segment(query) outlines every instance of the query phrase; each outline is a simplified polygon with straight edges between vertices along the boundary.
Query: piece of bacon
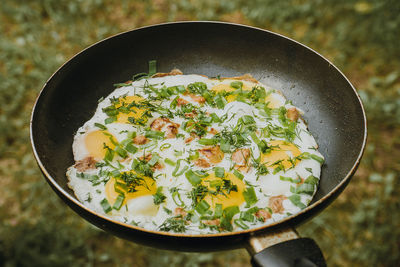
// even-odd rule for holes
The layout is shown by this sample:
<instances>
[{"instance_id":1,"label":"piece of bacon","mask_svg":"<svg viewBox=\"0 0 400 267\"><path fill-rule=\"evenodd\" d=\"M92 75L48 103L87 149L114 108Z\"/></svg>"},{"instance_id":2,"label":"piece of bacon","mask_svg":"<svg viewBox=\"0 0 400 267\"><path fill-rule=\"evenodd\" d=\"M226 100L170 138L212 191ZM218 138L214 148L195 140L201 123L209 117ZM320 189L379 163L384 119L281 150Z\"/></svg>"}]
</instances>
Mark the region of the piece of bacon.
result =
<instances>
[{"instance_id":1,"label":"piece of bacon","mask_svg":"<svg viewBox=\"0 0 400 267\"><path fill-rule=\"evenodd\" d=\"M194 101L200 104L204 104L206 100L203 96L199 96L194 94L189 94L189 95L193 101Z\"/></svg>"},{"instance_id":2,"label":"piece of bacon","mask_svg":"<svg viewBox=\"0 0 400 267\"><path fill-rule=\"evenodd\" d=\"M262 209L258 210L255 214L256 218L261 219L264 223L267 219L271 218L271 214L266 210L265 209Z\"/></svg>"},{"instance_id":3,"label":"piece of bacon","mask_svg":"<svg viewBox=\"0 0 400 267\"><path fill-rule=\"evenodd\" d=\"M238 149L232 153L232 158L231 156L232 161L236 163L239 166L246 166L248 163L248 159L250 156L250 149L246 148L241 148L243 149Z\"/></svg>"},{"instance_id":4,"label":"piece of bacon","mask_svg":"<svg viewBox=\"0 0 400 267\"><path fill-rule=\"evenodd\" d=\"M206 168L210 167L210 163L207 160L203 159L199 158L201 159L198 159L194 161L194 165L201 168Z\"/></svg>"},{"instance_id":5,"label":"piece of bacon","mask_svg":"<svg viewBox=\"0 0 400 267\"><path fill-rule=\"evenodd\" d=\"M287 116L289 119L289 120L293 122L298 120L299 116L299 111L294 107L287 109Z\"/></svg>"},{"instance_id":6,"label":"piece of bacon","mask_svg":"<svg viewBox=\"0 0 400 267\"><path fill-rule=\"evenodd\" d=\"M177 101L177 106L180 106L185 105L189 103L187 100L180 98L178 98Z\"/></svg>"},{"instance_id":7,"label":"piece of bacon","mask_svg":"<svg viewBox=\"0 0 400 267\"><path fill-rule=\"evenodd\" d=\"M96 168L95 165L97 161L92 157L90 156L76 162L74 166L78 171L83 172L87 170L94 169Z\"/></svg>"},{"instance_id":8,"label":"piece of bacon","mask_svg":"<svg viewBox=\"0 0 400 267\"><path fill-rule=\"evenodd\" d=\"M176 209L175 207L174 214L177 215L182 215L180 216L184 217L188 214L187 213L183 208L179 207L177 207Z\"/></svg>"},{"instance_id":9,"label":"piece of bacon","mask_svg":"<svg viewBox=\"0 0 400 267\"><path fill-rule=\"evenodd\" d=\"M224 157L224 153L221 150L219 145L212 147L208 147L201 149L199 149L199 152L207 158L210 163L215 164L221 162Z\"/></svg>"},{"instance_id":10,"label":"piece of bacon","mask_svg":"<svg viewBox=\"0 0 400 267\"><path fill-rule=\"evenodd\" d=\"M202 223L206 225L213 226L221 225L220 224L220 219L216 219L212 220L203 220Z\"/></svg>"},{"instance_id":11,"label":"piece of bacon","mask_svg":"<svg viewBox=\"0 0 400 267\"><path fill-rule=\"evenodd\" d=\"M133 139L133 143L138 144L136 145L141 145L145 144L149 141L146 137L142 135L139 135L134 138Z\"/></svg>"},{"instance_id":12,"label":"piece of bacon","mask_svg":"<svg viewBox=\"0 0 400 267\"><path fill-rule=\"evenodd\" d=\"M274 213L282 213L284 210L283 204L282 203L287 197L283 195L277 195L279 196L274 196L269 198L269 204L268 202L269 209L270 207L273 212Z\"/></svg>"}]
</instances>

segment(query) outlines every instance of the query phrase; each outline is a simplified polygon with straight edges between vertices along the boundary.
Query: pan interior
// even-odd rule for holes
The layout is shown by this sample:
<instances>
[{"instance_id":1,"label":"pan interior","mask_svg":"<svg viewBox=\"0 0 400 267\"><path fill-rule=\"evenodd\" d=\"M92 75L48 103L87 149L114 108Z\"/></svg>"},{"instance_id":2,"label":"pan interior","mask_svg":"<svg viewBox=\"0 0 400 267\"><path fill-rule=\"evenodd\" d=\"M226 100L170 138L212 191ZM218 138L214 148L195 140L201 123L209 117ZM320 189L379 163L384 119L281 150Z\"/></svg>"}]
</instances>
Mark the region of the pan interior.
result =
<instances>
[{"instance_id":1,"label":"pan interior","mask_svg":"<svg viewBox=\"0 0 400 267\"><path fill-rule=\"evenodd\" d=\"M119 35L101 42L81 52L56 72L44 88L38 100L33 114L32 129L32 139L40 161L54 181L73 197L73 193L67 186L66 169L73 164L72 145L73 137L79 127L94 114L98 99L109 94L114 89L113 84L130 80L133 74L146 71L149 60L157 59L157 71L166 73L175 67L187 74L203 74L209 76L229 77L249 73L263 83L280 91L298 107L305 112L304 119L308 122L309 128L320 147L319 151L325 156L327 162L323 165L320 186L312 202L317 201L333 190L347 175L355 165L364 144L365 126L364 114L360 102L351 85L339 71L327 61L311 50L282 36L252 28L229 24L203 22L205 23L189 23L167 24L137 30Z\"/></svg>"}]
</instances>

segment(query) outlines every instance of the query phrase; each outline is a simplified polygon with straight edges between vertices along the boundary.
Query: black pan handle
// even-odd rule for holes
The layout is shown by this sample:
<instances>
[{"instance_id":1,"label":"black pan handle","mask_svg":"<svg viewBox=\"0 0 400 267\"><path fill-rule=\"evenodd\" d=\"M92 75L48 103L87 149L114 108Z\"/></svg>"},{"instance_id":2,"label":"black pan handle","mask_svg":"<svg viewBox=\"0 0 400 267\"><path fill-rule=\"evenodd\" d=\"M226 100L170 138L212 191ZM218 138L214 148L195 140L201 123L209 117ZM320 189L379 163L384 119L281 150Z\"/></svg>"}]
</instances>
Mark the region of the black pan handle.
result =
<instances>
[{"instance_id":1,"label":"black pan handle","mask_svg":"<svg viewBox=\"0 0 400 267\"><path fill-rule=\"evenodd\" d=\"M252 257L251 262L253 266L260 267L322 267L326 266L326 263L322 253L319 247L315 241L309 238L300 238L294 229L288 228L277 231L253 234L248 241L248 249Z\"/></svg>"}]
</instances>

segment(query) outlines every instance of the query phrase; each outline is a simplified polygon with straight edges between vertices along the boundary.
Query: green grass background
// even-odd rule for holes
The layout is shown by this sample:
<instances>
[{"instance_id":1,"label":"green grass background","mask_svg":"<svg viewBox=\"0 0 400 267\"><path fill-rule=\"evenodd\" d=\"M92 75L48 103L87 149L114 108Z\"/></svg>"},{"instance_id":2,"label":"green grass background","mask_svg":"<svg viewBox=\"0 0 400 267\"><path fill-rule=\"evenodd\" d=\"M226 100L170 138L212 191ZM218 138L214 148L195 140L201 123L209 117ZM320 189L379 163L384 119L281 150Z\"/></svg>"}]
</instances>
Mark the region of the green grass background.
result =
<instances>
[{"instance_id":1,"label":"green grass background","mask_svg":"<svg viewBox=\"0 0 400 267\"><path fill-rule=\"evenodd\" d=\"M60 65L85 47L108 36L145 25L178 20L221 20L253 25L280 33L304 43L324 55L341 69L357 88L364 102L368 118L369 136L367 148L360 167L350 184L339 198L321 214L298 229L301 235L314 238L322 248L329 266L398 266L400 259L400 189L399 184L400 158L400 0L310 0L289 0L285 1L267 0L206 0L200 1L188 0L120 1L98 0L38 0L34 1L2 0L0 4L0 265L9 266L250 266L249 257L244 249L214 253L185 253L165 251L144 247L119 239L90 225L63 204L41 176L32 155L29 138L29 117L35 98L46 80Z\"/></svg>"}]
</instances>

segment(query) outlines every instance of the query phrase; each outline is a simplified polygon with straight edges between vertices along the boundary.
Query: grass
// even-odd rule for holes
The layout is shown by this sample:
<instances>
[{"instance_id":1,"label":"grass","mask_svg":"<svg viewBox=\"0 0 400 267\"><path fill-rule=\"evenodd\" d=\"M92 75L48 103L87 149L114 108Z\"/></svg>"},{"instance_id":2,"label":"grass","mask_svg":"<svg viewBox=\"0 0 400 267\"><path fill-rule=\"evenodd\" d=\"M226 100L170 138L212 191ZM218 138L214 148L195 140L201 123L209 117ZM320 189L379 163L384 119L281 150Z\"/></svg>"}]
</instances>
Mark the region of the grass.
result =
<instances>
[{"instance_id":1,"label":"grass","mask_svg":"<svg viewBox=\"0 0 400 267\"><path fill-rule=\"evenodd\" d=\"M179 20L223 20L253 25L275 31L295 39L313 48L335 63L349 78L358 89L366 108L369 126L369 140L361 166L347 189L328 209L298 229L301 235L314 238L321 247L330 266L395 266L400 260L399 198L400 116L400 49L398 45L400 33L400 2L395 0L382 1L374 0L302 1L243 0L199 1L189 0L125 1L89 0L59 0L16 1L4 0L0 6L0 237L0 261L6 266L184 266L249 266L249 257L244 249L229 252L194 254L163 251L144 247L116 238L88 224L65 206L44 181L32 156L29 140L29 116L35 97L49 76L66 60L90 44L119 32L154 23Z\"/></svg>"}]
</instances>

